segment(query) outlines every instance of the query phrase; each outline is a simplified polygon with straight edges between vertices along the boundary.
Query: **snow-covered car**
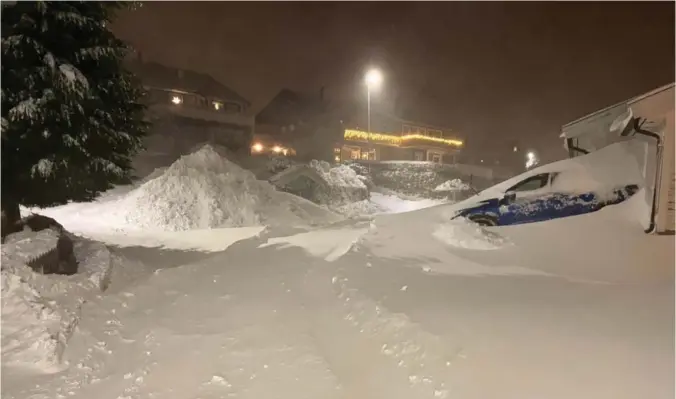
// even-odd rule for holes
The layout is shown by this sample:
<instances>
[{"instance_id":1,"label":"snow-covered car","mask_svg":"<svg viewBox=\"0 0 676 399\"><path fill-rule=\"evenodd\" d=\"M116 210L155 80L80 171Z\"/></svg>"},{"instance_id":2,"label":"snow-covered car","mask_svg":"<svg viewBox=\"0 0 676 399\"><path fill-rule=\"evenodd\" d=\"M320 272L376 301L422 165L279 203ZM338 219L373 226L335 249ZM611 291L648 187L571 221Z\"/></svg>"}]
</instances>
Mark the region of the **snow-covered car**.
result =
<instances>
[{"instance_id":1,"label":"snow-covered car","mask_svg":"<svg viewBox=\"0 0 676 399\"><path fill-rule=\"evenodd\" d=\"M617 204L633 196L639 189L639 185L642 181L641 176L635 173L639 168L632 164L625 149L620 146L610 149L600 156L590 158L586 156L561 161L535 168L481 192L475 196L456 204L452 218L464 218L484 226L502 226L537 222L595 212L606 206ZM616 158L622 159L623 167L611 167L612 163L607 161Z\"/></svg>"},{"instance_id":2,"label":"snow-covered car","mask_svg":"<svg viewBox=\"0 0 676 399\"><path fill-rule=\"evenodd\" d=\"M453 218L463 217L480 225L489 226L502 226L538 222L558 218L579 215L596 211L606 206L619 203L630 197L638 191L638 185L629 185L613 188L607 196L593 191L582 193L552 191L552 184L560 174L555 172L538 174L527 178L507 189L503 196L497 196L492 198L481 200L474 205L460 210Z\"/></svg>"}]
</instances>

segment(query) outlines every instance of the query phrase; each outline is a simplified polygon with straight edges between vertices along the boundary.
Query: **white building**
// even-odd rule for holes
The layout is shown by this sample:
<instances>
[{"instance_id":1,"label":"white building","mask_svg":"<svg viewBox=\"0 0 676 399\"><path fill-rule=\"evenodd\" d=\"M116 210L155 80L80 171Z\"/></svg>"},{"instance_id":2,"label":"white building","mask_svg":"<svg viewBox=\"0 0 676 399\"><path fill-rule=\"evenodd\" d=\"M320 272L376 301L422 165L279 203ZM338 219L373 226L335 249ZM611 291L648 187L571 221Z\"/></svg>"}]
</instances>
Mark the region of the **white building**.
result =
<instances>
[{"instance_id":1,"label":"white building","mask_svg":"<svg viewBox=\"0 0 676 399\"><path fill-rule=\"evenodd\" d=\"M646 232L665 234L673 234L675 221L674 204L675 173L674 156L676 143L674 139L675 133L674 115L675 111L675 85L672 83L644 94L593 113L563 126L561 137L565 139L565 145L571 157L591 152L622 140L638 140L644 143L641 152L635 154L639 163L643 168L642 172L646 189L647 203L651 204L651 213Z\"/></svg>"}]
</instances>

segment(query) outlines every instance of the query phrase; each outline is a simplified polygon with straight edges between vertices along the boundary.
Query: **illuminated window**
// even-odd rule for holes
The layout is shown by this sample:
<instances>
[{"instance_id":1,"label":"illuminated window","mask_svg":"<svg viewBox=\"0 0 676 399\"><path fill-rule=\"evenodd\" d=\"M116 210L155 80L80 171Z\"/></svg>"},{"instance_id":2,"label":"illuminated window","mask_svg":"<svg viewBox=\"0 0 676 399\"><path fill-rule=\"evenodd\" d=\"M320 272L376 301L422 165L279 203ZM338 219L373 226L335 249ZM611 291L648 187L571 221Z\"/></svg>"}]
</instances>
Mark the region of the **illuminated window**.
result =
<instances>
[{"instance_id":1,"label":"illuminated window","mask_svg":"<svg viewBox=\"0 0 676 399\"><path fill-rule=\"evenodd\" d=\"M183 100L182 96L175 94L173 94L171 98L171 102L176 105L180 105L183 101Z\"/></svg>"},{"instance_id":2,"label":"illuminated window","mask_svg":"<svg viewBox=\"0 0 676 399\"><path fill-rule=\"evenodd\" d=\"M336 162L340 162L340 157L341 156L337 155L334 157L334 161Z\"/></svg>"},{"instance_id":3,"label":"illuminated window","mask_svg":"<svg viewBox=\"0 0 676 399\"><path fill-rule=\"evenodd\" d=\"M341 148L337 147L335 148L334 149L334 153L336 154L340 154L341 150Z\"/></svg>"},{"instance_id":4,"label":"illuminated window","mask_svg":"<svg viewBox=\"0 0 676 399\"><path fill-rule=\"evenodd\" d=\"M375 150L364 150L362 151L361 152L361 159L364 160L376 160L376 154Z\"/></svg>"},{"instance_id":5,"label":"illuminated window","mask_svg":"<svg viewBox=\"0 0 676 399\"><path fill-rule=\"evenodd\" d=\"M217 111L219 111L223 109L223 104L217 101L213 101L212 104L213 108Z\"/></svg>"}]
</instances>

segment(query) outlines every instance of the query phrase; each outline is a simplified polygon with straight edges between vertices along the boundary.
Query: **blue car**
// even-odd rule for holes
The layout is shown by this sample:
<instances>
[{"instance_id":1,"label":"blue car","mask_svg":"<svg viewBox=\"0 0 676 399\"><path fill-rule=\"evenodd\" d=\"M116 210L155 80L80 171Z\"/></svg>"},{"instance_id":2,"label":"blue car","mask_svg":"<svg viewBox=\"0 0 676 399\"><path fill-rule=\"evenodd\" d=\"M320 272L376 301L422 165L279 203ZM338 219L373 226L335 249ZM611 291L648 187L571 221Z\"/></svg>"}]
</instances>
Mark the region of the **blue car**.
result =
<instances>
[{"instance_id":1,"label":"blue car","mask_svg":"<svg viewBox=\"0 0 676 399\"><path fill-rule=\"evenodd\" d=\"M594 212L606 206L620 203L635 194L638 190L638 185L633 184L612 188L602 196L594 192L575 193L559 192L552 189L552 185L560 174L556 172L548 172L530 176L499 193L493 191L494 196L481 195L474 203L470 200L464 201L470 204L463 207L454 215L453 219L464 218L483 226L503 226L530 223Z\"/></svg>"}]
</instances>

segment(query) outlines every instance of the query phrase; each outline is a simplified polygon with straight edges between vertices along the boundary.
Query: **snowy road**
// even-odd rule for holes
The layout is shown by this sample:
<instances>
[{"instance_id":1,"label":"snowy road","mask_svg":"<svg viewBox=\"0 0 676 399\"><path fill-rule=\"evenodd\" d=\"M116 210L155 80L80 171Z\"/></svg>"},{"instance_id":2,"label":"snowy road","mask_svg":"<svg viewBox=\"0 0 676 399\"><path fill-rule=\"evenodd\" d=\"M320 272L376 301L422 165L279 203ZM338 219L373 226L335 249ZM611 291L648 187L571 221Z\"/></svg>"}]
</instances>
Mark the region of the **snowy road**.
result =
<instances>
[{"instance_id":1,"label":"snowy road","mask_svg":"<svg viewBox=\"0 0 676 399\"><path fill-rule=\"evenodd\" d=\"M27 376L10 369L3 372L3 398L197 399L226 398L463 398L587 398L591 399L672 398L674 373L673 238L645 236L639 228L619 222L611 212L560 221L486 231L471 225L449 224L443 207L376 218L373 222L350 222L313 232L269 231L231 245L224 251L205 254L134 248L119 250L158 269L130 285L113 285L105 295L85 305L77 333L71 338L67 355L71 368L59 374ZM434 234L443 226L446 234Z\"/></svg>"}]
</instances>

